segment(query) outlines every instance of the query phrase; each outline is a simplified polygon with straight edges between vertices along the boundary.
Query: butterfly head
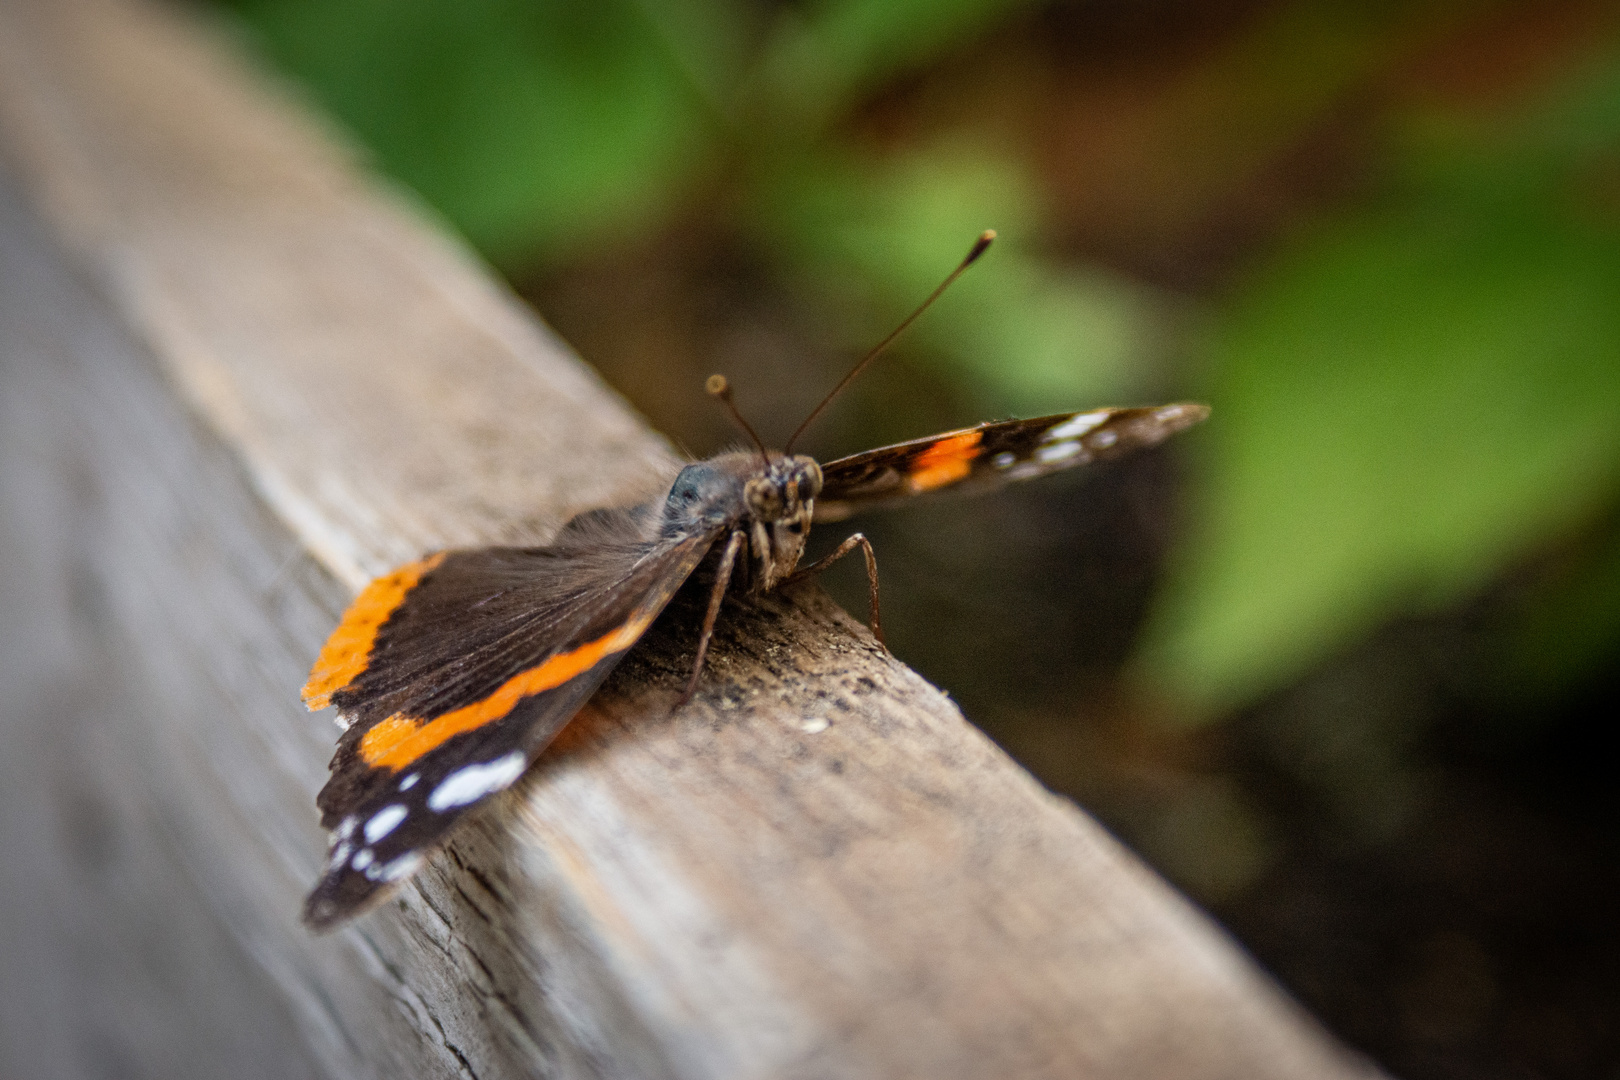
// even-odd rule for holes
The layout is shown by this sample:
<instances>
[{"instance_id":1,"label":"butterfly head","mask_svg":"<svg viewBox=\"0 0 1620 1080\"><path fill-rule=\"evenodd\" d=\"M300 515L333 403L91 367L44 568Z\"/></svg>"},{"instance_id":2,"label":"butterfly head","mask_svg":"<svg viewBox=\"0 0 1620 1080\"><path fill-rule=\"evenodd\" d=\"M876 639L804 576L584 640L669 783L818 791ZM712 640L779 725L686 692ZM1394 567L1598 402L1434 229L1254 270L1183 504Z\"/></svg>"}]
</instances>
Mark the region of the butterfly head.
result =
<instances>
[{"instance_id":1,"label":"butterfly head","mask_svg":"<svg viewBox=\"0 0 1620 1080\"><path fill-rule=\"evenodd\" d=\"M749 565L743 576L758 591L772 588L795 569L801 555L814 513L814 501L823 486L822 472L815 459L802 455L778 455L765 462L750 452L733 452L687 466L677 477L665 501L661 526L667 535L727 527L745 532L749 542Z\"/></svg>"},{"instance_id":2,"label":"butterfly head","mask_svg":"<svg viewBox=\"0 0 1620 1080\"><path fill-rule=\"evenodd\" d=\"M757 520L768 523L801 521L807 525L813 506L813 501L822 488L823 480L820 467L814 459L804 455L781 456L744 482L744 498L749 514Z\"/></svg>"},{"instance_id":3,"label":"butterfly head","mask_svg":"<svg viewBox=\"0 0 1620 1080\"><path fill-rule=\"evenodd\" d=\"M751 549L758 571L754 579L760 589L770 589L794 570L802 554L813 516L814 500L821 490L823 481L821 470L815 459L802 455L785 455L777 458L745 480L743 490Z\"/></svg>"}]
</instances>

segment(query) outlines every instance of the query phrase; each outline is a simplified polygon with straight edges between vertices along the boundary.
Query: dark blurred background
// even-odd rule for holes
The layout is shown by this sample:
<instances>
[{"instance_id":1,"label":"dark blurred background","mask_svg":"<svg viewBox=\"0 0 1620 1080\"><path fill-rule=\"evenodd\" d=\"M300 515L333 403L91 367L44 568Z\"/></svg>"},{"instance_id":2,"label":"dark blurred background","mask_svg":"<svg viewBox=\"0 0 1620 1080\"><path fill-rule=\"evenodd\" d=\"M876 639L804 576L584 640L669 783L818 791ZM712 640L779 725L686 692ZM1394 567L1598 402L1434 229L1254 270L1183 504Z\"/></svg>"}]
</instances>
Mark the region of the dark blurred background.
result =
<instances>
[{"instance_id":1,"label":"dark blurred background","mask_svg":"<svg viewBox=\"0 0 1620 1080\"><path fill-rule=\"evenodd\" d=\"M987 498L862 520L879 553L891 648L958 698L969 716L1052 787L1082 803L1210 910L1335 1032L1405 1078L1620 1077L1620 791L1601 734L1620 685L1620 5L1586 2L1317 3L1306 0L596 0L228 0L213 11L348 131L376 165L440 214L656 425L696 456L736 440L701 379L723 370L752 422L779 443L850 363L938 281L986 226L1004 239L812 432L804 449L826 458L991 418L1186 397L1212 403L1211 422L1156 453ZM864 611L863 576L850 565L827 582L854 612Z\"/></svg>"}]
</instances>

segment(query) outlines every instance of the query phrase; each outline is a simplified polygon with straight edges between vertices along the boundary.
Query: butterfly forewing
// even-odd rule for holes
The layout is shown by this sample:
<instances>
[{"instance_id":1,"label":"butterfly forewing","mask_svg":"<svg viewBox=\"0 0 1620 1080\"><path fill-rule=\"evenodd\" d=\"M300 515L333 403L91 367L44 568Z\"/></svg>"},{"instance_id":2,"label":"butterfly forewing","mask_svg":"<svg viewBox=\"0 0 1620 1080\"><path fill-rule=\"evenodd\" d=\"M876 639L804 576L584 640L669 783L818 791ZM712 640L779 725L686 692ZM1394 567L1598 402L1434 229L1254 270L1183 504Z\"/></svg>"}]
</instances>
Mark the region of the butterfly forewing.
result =
<instances>
[{"instance_id":1,"label":"butterfly forewing","mask_svg":"<svg viewBox=\"0 0 1620 1080\"><path fill-rule=\"evenodd\" d=\"M975 492L1108 458L1153 445L1207 417L1207 406L1184 403L1142 408L1111 408L986 424L881 448L823 464L824 486L815 504L816 523L839 521L856 512L942 491Z\"/></svg>"},{"instance_id":2,"label":"butterfly forewing","mask_svg":"<svg viewBox=\"0 0 1620 1080\"><path fill-rule=\"evenodd\" d=\"M367 906L420 865L423 851L438 844L459 817L483 799L510 785L588 698L708 553L719 532L642 542L602 530L565 536L551 547L480 549L431 557L373 583L355 603L316 664L305 696L315 708L329 700L348 724L318 803L334 839L325 875L308 899L304 917L317 928L331 925Z\"/></svg>"}]
</instances>

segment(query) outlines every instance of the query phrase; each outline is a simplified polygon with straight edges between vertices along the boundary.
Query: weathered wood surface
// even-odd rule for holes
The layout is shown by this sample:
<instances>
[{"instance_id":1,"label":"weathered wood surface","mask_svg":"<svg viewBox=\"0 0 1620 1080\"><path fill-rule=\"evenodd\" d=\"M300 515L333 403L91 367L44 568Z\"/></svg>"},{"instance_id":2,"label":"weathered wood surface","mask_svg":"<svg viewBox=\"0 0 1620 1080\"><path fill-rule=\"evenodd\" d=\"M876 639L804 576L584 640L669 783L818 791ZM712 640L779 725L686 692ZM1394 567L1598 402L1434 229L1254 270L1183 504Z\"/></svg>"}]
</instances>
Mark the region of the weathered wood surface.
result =
<instances>
[{"instance_id":1,"label":"weathered wood surface","mask_svg":"<svg viewBox=\"0 0 1620 1080\"><path fill-rule=\"evenodd\" d=\"M673 716L691 636L657 629L533 773L476 820L388 907L325 939L297 925L298 904L325 852L312 805L336 731L295 702L303 671L350 593L369 575L430 548L544 535L578 509L640 496L673 468L671 451L462 252L359 173L331 139L209 37L165 10L126 0L0 0L0 243L0 522L5 522L3 701L0 791L0 1075L814 1077L1352 1077L1372 1072L1318 1030L1222 934L1071 805L1047 793L813 587L727 614L700 696Z\"/></svg>"}]
</instances>

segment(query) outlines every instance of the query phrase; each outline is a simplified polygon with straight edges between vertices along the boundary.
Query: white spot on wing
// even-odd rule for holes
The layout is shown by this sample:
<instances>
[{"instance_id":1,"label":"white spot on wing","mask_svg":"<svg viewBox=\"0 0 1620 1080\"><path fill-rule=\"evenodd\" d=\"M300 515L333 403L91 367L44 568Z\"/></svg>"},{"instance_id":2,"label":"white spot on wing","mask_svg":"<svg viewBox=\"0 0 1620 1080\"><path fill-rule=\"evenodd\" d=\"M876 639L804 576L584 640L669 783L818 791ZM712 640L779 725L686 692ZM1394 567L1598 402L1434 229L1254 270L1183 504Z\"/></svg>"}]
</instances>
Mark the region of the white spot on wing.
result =
<instances>
[{"instance_id":1,"label":"white spot on wing","mask_svg":"<svg viewBox=\"0 0 1620 1080\"><path fill-rule=\"evenodd\" d=\"M1083 448L1078 441L1071 441L1042 446L1037 449L1035 455L1036 460L1042 463L1051 463L1066 460L1082 452Z\"/></svg>"},{"instance_id":2,"label":"white spot on wing","mask_svg":"<svg viewBox=\"0 0 1620 1080\"><path fill-rule=\"evenodd\" d=\"M417 783L420 778L420 773L413 772L405 777L399 784L398 790L402 792L410 789Z\"/></svg>"},{"instance_id":3,"label":"white spot on wing","mask_svg":"<svg viewBox=\"0 0 1620 1080\"><path fill-rule=\"evenodd\" d=\"M358 871L364 870L374 862L375 858L373 851L369 848L363 848L355 854L351 864L352 868Z\"/></svg>"},{"instance_id":4,"label":"white spot on wing","mask_svg":"<svg viewBox=\"0 0 1620 1080\"><path fill-rule=\"evenodd\" d=\"M334 869L342 864L348 859L349 855L352 850L352 846L346 841L341 841L334 849L331 855L329 865L329 869Z\"/></svg>"},{"instance_id":5,"label":"white spot on wing","mask_svg":"<svg viewBox=\"0 0 1620 1080\"><path fill-rule=\"evenodd\" d=\"M352 815L343 819L338 828L337 835L342 839L347 839L352 836L357 824L357 819Z\"/></svg>"},{"instance_id":6,"label":"white spot on wing","mask_svg":"<svg viewBox=\"0 0 1620 1080\"><path fill-rule=\"evenodd\" d=\"M392 882L408 876L416 871L424 863L424 857L418 852L409 852L378 868L377 877L386 882Z\"/></svg>"},{"instance_id":7,"label":"white spot on wing","mask_svg":"<svg viewBox=\"0 0 1620 1080\"><path fill-rule=\"evenodd\" d=\"M1044 441L1053 442L1078 438L1105 422L1111 413L1107 410L1099 410L1075 416L1047 432Z\"/></svg>"},{"instance_id":8,"label":"white spot on wing","mask_svg":"<svg viewBox=\"0 0 1620 1080\"><path fill-rule=\"evenodd\" d=\"M408 815L408 808L401 804L394 804L381 809L367 821L364 827L364 832L368 843L376 843L394 830Z\"/></svg>"},{"instance_id":9,"label":"white spot on wing","mask_svg":"<svg viewBox=\"0 0 1620 1080\"><path fill-rule=\"evenodd\" d=\"M437 813L453 807L470 804L493 792L503 789L515 781L522 773L526 765L523 751L514 751L490 762L465 766L450 775L438 785L428 798L428 806Z\"/></svg>"},{"instance_id":10,"label":"white spot on wing","mask_svg":"<svg viewBox=\"0 0 1620 1080\"><path fill-rule=\"evenodd\" d=\"M1012 465L1018 460L1016 454L1004 451L995 455L992 459L992 464L999 469L1004 469Z\"/></svg>"},{"instance_id":11,"label":"white spot on wing","mask_svg":"<svg viewBox=\"0 0 1620 1080\"><path fill-rule=\"evenodd\" d=\"M828 729L831 725L831 721L824 717L811 717L801 721L800 728L807 734L818 734Z\"/></svg>"},{"instance_id":12,"label":"white spot on wing","mask_svg":"<svg viewBox=\"0 0 1620 1080\"><path fill-rule=\"evenodd\" d=\"M1104 448L1111 446L1118 441L1118 432L1109 430L1098 433L1093 440L1094 445Z\"/></svg>"}]
</instances>

